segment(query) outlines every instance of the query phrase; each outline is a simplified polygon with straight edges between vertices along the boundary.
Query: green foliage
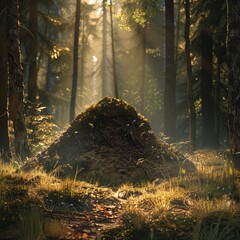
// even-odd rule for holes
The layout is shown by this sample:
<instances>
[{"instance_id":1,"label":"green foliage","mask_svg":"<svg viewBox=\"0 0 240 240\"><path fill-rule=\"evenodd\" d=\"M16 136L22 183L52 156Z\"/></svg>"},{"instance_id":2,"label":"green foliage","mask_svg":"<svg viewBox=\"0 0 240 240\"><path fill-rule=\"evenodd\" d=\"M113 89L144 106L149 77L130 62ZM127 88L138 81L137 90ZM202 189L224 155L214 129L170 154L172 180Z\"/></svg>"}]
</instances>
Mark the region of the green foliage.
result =
<instances>
[{"instance_id":1,"label":"green foliage","mask_svg":"<svg viewBox=\"0 0 240 240\"><path fill-rule=\"evenodd\" d=\"M121 21L120 26L121 27L129 31L130 31L133 25L137 24L143 27L148 23L149 19L155 15L160 10L162 5L163 5L163 1L159 0L134 0L128 1L130 0L125 0L123 1L122 2L122 7L121 11L117 16L120 21Z\"/></svg>"},{"instance_id":2,"label":"green foliage","mask_svg":"<svg viewBox=\"0 0 240 240\"><path fill-rule=\"evenodd\" d=\"M42 151L52 143L56 138L60 136L60 132L59 129L55 123L53 117L50 115L45 115L40 113L39 115L31 115L27 116L26 120L28 131L29 140L31 149L31 151L33 155L41 151Z\"/></svg>"}]
</instances>

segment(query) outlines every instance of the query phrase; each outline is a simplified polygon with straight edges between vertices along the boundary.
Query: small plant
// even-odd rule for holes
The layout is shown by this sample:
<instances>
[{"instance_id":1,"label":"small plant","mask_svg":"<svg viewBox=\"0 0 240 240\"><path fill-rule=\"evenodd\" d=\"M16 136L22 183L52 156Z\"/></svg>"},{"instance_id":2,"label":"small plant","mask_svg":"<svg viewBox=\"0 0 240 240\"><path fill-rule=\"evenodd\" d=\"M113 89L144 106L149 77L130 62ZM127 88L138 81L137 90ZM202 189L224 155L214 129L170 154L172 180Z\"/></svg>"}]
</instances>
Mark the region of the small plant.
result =
<instances>
[{"instance_id":1,"label":"small plant","mask_svg":"<svg viewBox=\"0 0 240 240\"><path fill-rule=\"evenodd\" d=\"M21 240L45 239L44 234L43 228L44 226L44 220L42 212L36 207L30 207L30 209L24 211L22 217L20 221L19 228L20 235L19 238Z\"/></svg>"},{"instance_id":2,"label":"small plant","mask_svg":"<svg viewBox=\"0 0 240 240\"><path fill-rule=\"evenodd\" d=\"M239 239L240 235L240 213L234 213L223 211L217 211L215 212L211 212L205 215L199 222L196 227L194 234L194 240L234 240Z\"/></svg>"},{"instance_id":3,"label":"small plant","mask_svg":"<svg viewBox=\"0 0 240 240\"><path fill-rule=\"evenodd\" d=\"M50 115L44 115L44 113L41 113L42 108L41 107L37 109L39 113L39 115L33 115L35 116L30 115L26 118L29 141L31 146L31 150L32 154L35 154L44 149L52 143L60 134L60 130L56 124L54 122L54 118Z\"/></svg>"},{"instance_id":4,"label":"small plant","mask_svg":"<svg viewBox=\"0 0 240 240\"><path fill-rule=\"evenodd\" d=\"M229 212L234 212L238 210L238 206L237 205L234 201L230 199L225 195L222 198L209 200L210 199L201 199L197 200L194 202L194 206L192 209L193 214L200 216L213 212L219 211L223 211L227 208Z\"/></svg>"}]
</instances>

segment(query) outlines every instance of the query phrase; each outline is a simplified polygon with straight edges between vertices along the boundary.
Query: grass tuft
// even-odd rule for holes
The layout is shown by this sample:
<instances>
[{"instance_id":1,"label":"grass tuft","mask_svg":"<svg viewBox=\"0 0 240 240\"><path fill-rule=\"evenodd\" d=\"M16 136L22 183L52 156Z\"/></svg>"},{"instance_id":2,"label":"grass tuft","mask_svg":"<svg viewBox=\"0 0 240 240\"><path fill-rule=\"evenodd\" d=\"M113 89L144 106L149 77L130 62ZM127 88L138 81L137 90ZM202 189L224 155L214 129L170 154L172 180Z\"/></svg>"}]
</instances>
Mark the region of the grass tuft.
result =
<instances>
[{"instance_id":1,"label":"grass tuft","mask_svg":"<svg viewBox=\"0 0 240 240\"><path fill-rule=\"evenodd\" d=\"M197 165L197 172L191 175L182 175L178 177L151 182L145 182L137 185L131 184L125 184L117 188L103 187L82 181L77 180L78 169L74 179L67 178L63 180L54 175L47 174L42 171L31 171L26 173L19 171L17 164L0 162L0 236L2 232L2 228L18 222L19 239L42 239L50 237L60 238L64 229L59 221L54 218L54 211L64 213L72 212L77 215L82 211L95 211L83 216L85 220L103 211L104 217L117 215L122 225L118 229L108 230L105 234L105 239L170 240L174 239L185 240L231 240L240 239L240 210L239 203L240 195L239 174L233 167L231 162L227 160L225 155L214 152L201 151L188 156ZM45 212L53 214L50 220L46 217ZM109 209L105 211L107 205L111 205Z\"/></svg>"}]
</instances>

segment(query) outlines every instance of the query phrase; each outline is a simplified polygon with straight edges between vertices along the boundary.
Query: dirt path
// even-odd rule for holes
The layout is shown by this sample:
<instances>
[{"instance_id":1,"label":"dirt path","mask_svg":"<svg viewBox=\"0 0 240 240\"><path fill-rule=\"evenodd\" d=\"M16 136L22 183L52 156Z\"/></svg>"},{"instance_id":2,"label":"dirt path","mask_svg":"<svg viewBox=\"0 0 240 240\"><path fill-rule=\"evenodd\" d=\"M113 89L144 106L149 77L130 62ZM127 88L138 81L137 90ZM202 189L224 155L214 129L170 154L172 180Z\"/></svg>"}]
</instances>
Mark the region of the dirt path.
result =
<instances>
[{"instance_id":1,"label":"dirt path","mask_svg":"<svg viewBox=\"0 0 240 240\"><path fill-rule=\"evenodd\" d=\"M105 202L93 202L90 204L88 204L89 208L83 211L78 211L72 204L71 209L67 210L60 210L46 211L44 215L45 215L45 221L44 225L45 233L48 238L53 238L61 235L60 239L64 239L68 240L73 239L103 239L103 237L107 232L120 227L121 225L121 202L115 198L105 199Z\"/></svg>"}]
</instances>

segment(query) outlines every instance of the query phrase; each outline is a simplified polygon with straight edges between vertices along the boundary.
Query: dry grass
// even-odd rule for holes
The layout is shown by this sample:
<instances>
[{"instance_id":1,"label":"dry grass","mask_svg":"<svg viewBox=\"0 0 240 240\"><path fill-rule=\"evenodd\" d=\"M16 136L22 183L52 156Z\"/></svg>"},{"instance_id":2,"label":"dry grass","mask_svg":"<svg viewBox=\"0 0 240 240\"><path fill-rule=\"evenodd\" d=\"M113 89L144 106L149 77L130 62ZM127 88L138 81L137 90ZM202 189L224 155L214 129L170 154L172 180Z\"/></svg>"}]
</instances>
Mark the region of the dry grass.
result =
<instances>
[{"instance_id":1,"label":"dry grass","mask_svg":"<svg viewBox=\"0 0 240 240\"><path fill-rule=\"evenodd\" d=\"M130 184L125 184L116 189L105 187L101 187L96 184L92 184L74 179L68 179L62 180L52 175L39 171L34 171L26 173L17 170L17 164L12 163L10 164L0 163L0 210L1 224L4 221L13 222L20 218L24 222L21 226L20 230L26 235L31 235L39 231L43 235L38 227L39 220L41 226L41 214L35 209L49 210L56 207L60 203L66 206L70 202L94 198L101 202L105 199L116 198L121 201L122 209L120 214L123 222L121 229L111 233L111 239L182 239L207 240L224 239L224 235L220 229L223 219L227 219L230 225L224 220L226 232L231 232L230 236L238 236L239 230L236 226L237 218L240 214L239 202L240 196L239 177L238 173L227 160L225 155L210 151L209 152L203 151L187 156L194 162L197 167L197 172L191 175L187 175L181 174L181 176L169 179L155 181L154 183L148 182L136 185ZM33 205L33 210L30 215L25 215L18 209L27 208ZM36 231L32 232L22 227L29 225L25 222L31 222L35 227ZM46 202L52 200L52 206ZM221 217L223 212L225 217ZM215 220L211 220L213 215ZM212 221L212 226L208 223ZM212 237L206 238L207 235Z\"/></svg>"},{"instance_id":2,"label":"dry grass","mask_svg":"<svg viewBox=\"0 0 240 240\"><path fill-rule=\"evenodd\" d=\"M124 185L117 191L125 192L125 196L129 196L126 200L123 206L124 215L127 223L132 229L131 233L143 229L154 229L155 234L158 229L164 229L163 224L165 220L165 229L170 235L165 239L179 239L174 235L170 234L170 230L171 226L167 226L167 222L176 227L180 227L184 225L184 221L187 222L192 220L191 228L192 234L187 233L180 239L206 239L201 237L196 238L196 234L192 235L199 224L207 215L216 212L227 212L230 220L233 213L240 212L239 203L239 190L238 173L233 167L224 154L217 153L213 151L196 152L194 155L187 155L197 167L197 173L190 175L182 175L176 178L165 180L156 184L148 184L139 187L135 187L131 185ZM174 222L169 215L174 215L174 211L181 212L183 217L182 222ZM153 233L150 230L146 239L164 239L162 235L151 237ZM208 239L217 239L213 237ZM195 220L198 224L194 224ZM187 231L187 226L185 226Z\"/></svg>"}]
</instances>

